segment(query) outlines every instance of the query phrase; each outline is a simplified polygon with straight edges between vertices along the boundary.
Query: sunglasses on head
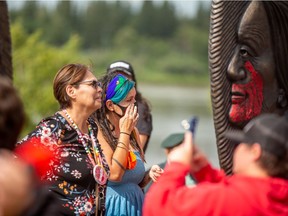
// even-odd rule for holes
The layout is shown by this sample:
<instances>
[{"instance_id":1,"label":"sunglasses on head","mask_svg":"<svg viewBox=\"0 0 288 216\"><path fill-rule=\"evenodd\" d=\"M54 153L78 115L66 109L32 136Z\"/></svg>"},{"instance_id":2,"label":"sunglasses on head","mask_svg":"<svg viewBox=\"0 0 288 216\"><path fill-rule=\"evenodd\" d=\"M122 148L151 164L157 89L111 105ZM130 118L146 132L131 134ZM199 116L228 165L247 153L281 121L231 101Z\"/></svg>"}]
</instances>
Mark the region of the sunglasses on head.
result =
<instances>
[{"instance_id":1,"label":"sunglasses on head","mask_svg":"<svg viewBox=\"0 0 288 216\"><path fill-rule=\"evenodd\" d=\"M76 83L76 85L85 84L91 86L96 89L98 88L96 87L101 87L101 82L94 80L86 80L88 81L83 81Z\"/></svg>"}]
</instances>

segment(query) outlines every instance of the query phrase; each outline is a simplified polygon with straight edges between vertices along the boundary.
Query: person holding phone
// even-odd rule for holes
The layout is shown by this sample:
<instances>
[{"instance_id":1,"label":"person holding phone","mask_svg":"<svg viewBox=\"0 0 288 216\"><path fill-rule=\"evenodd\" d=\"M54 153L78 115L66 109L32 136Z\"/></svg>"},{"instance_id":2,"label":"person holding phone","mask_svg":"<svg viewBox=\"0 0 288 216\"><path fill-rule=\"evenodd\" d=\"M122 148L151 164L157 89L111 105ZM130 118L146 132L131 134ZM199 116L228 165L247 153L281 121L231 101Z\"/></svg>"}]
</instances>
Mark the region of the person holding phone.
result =
<instances>
[{"instance_id":1,"label":"person holding phone","mask_svg":"<svg viewBox=\"0 0 288 216\"><path fill-rule=\"evenodd\" d=\"M176 147L182 143L184 139L184 133L173 133L171 134L165 138L161 144L161 148L163 148L166 156L166 160L159 164L158 164L161 169L164 169L166 165L170 163L168 156L171 151ZM195 182L191 176L192 175L187 175L185 179L186 185L194 185L195 183ZM149 181L151 182L146 186L145 185L144 192L146 193L148 192L153 183L153 181Z\"/></svg>"},{"instance_id":2,"label":"person holding phone","mask_svg":"<svg viewBox=\"0 0 288 216\"><path fill-rule=\"evenodd\" d=\"M170 163L165 169L163 175L159 177L157 183L153 184L145 197L143 211L143 216L170 215L179 215L183 216L188 215L214 216L237 215L260 215L281 216L288 215L288 132L288 122L287 117L274 114L263 114L250 121L242 131L230 131L226 132L227 139L230 139L237 145L234 151L233 166L233 176L226 176L222 170L212 168L207 159L197 148L193 142L193 134L187 131L183 143L173 149L168 156ZM185 186L185 175L190 172L198 183L195 187L189 187Z\"/></svg>"}]
</instances>

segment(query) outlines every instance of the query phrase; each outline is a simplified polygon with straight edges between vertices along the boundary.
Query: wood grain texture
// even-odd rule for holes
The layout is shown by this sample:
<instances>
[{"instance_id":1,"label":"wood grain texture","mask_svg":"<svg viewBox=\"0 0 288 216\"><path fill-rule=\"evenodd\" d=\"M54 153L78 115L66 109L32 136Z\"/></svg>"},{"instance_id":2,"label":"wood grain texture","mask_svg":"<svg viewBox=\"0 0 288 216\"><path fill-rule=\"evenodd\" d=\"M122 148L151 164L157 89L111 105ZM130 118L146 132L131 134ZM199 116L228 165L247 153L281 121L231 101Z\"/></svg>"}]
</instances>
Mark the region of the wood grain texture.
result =
<instances>
[{"instance_id":1,"label":"wood grain texture","mask_svg":"<svg viewBox=\"0 0 288 216\"><path fill-rule=\"evenodd\" d=\"M10 34L9 21L8 10L6 1L0 1L0 75L8 76L8 77L12 79L12 59L11 54L12 56L11 45L11 38Z\"/></svg>"},{"instance_id":2,"label":"wood grain texture","mask_svg":"<svg viewBox=\"0 0 288 216\"><path fill-rule=\"evenodd\" d=\"M208 46L209 54L209 62L211 98L212 104L214 125L215 129L218 155L220 167L224 169L227 174L232 174L232 156L234 148L230 141L225 138L224 134L227 129L233 129L228 120L229 109L231 105L230 98L231 83L227 80L227 70L229 62L232 57L236 44L237 28L241 18L249 2L250 1L236 1L214 0L212 2L210 20L209 47Z\"/></svg>"}]
</instances>

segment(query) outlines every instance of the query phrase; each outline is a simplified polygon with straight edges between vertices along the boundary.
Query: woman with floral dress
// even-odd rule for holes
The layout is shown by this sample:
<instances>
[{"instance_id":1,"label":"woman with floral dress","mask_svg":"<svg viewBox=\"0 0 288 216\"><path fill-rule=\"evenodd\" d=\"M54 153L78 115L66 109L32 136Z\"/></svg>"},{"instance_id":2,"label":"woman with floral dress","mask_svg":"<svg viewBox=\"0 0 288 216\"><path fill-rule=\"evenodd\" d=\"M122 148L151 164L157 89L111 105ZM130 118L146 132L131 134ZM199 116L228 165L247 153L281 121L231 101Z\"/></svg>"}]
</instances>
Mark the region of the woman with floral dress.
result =
<instances>
[{"instance_id":1,"label":"woman with floral dress","mask_svg":"<svg viewBox=\"0 0 288 216\"><path fill-rule=\"evenodd\" d=\"M100 145L97 139L97 126L89 116L102 106L102 90L96 78L87 66L80 64L68 64L59 70L54 79L53 88L55 97L60 105L60 110L53 115L42 120L38 125L34 131L21 140L18 144L20 145L26 142L38 142L54 151L57 164L54 160L49 163L49 170L40 178L49 184L49 191L55 195L59 200L59 215L95 215L96 211L99 213L106 211L103 203L101 206L101 199L96 203L95 194L106 190L106 181L109 176L109 168L106 162Z\"/></svg>"}]
</instances>

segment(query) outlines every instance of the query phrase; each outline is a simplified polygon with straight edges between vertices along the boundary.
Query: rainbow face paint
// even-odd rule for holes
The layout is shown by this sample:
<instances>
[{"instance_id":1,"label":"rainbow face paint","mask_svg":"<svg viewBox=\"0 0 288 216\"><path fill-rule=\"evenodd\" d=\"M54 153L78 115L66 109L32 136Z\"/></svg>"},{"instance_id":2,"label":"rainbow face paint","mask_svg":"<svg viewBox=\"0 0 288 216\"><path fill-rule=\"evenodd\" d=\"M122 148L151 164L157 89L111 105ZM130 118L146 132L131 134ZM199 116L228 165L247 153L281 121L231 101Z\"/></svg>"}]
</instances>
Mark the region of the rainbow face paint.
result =
<instances>
[{"instance_id":1,"label":"rainbow face paint","mask_svg":"<svg viewBox=\"0 0 288 216\"><path fill-rule=\"evenodd\" d=\"M244 66L247 72L250 77L250 81L245 84L240 84L232 83L231 98L232 105L229 113L229 117L230 121L234 123L238 123L245 122L250 120L261 113L263 101L263 80L260 74L254 68L251 62L247 61Z\"/></svg>"}]
</instances>

